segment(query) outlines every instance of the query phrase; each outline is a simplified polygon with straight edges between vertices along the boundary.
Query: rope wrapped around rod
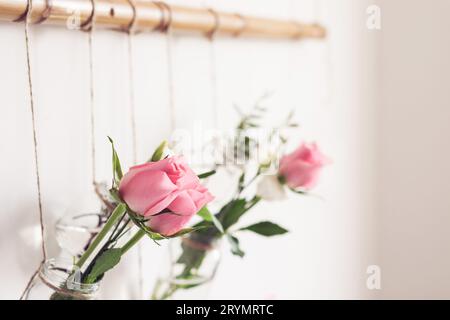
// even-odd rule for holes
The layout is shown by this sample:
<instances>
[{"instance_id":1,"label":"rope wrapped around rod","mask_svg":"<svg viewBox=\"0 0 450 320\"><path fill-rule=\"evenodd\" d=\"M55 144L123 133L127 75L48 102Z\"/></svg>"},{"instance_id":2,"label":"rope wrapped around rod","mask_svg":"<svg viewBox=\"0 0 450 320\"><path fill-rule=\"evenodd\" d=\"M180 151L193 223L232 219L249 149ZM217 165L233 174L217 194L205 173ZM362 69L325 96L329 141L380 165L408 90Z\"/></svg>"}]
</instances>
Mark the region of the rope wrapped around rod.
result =
<instances>
[{"instance_id":1,"label":"rope wrapped around rod","mask_svg":"<svg viewBox=\"0 0 450 320\"><path fill-rule=\"evenodd\" d=\"M204 36L210 34L212 30L215 36L222 35L245 37L284 38L296 39L311 38L323 38L327 35L325 28L316 23L305 23L294 21L256 17L213 10L209 8L197 8L173 5L158 1L138 0L131 2L127 0L96 0L95 24L97 28L106 28L128 32L131 24L135 32L165 31L167 24L167 16L162 8L170 7L171 16L170 27L173 32L181 32L196 33ZM92 18L92 6L90 0L33 0L29 23L34 23L59 25L67 27L69 20L73 20L73 15L76 14L80 22L80 28ZM0 20L14 22L23 21L29 9L28 0L0 0Z\"/></svg>"}]
</instances>

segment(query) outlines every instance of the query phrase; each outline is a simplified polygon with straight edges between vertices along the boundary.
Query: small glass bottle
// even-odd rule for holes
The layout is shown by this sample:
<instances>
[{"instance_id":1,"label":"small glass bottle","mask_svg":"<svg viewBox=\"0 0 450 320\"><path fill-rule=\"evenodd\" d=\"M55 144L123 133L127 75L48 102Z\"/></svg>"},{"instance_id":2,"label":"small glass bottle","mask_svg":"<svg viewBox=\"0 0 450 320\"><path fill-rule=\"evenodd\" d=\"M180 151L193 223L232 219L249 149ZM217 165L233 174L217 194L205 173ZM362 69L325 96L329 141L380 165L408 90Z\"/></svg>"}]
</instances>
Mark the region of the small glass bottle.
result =
<instances>
[{"instance_id":1,"label":"small glass bottle","mask_svg":"<svg viewBox=\"0 0 450 320\"><path fill-rule=\"evenodd\" d=\"M38 273L25 296L25 300L94 300L99 288L99 282L90 284L81 283L79 279L80 275L79 271L75 268L72 260L60 258L46 260L41 266Z\"/></svg>"},{"instance_id":2,"label":"small glass bottle","mask_svg":"<svg viewBox=\"0 0 450 320\"><path fill-rule=\"evenodd\" d=\"M209 287L215 275L221 259L220 239L201 241L192 235L181 236L170 240L168 252L170 267L162 269L169 272L158 279L151 298L155 300L176 299L205 299L209 290Z\"/></svg>"},{"instance_id":3,"label":"small glass bottle","mask_svg":"<svg viewBox=\"0 0 450 320\"><path fill-rule=\"evenodd\" d=\"M78 257L85 251L106 222L109 216L109 212L105 210L97 213L80 213L64 216L56 222L56 239L59 246L63 251L63 253L72 257Z\"/></svg>"},{"instance_id":4,"label":"small glass bottle","mask_svg":"<svg viewBox=\"0 0 450 320\"><path fill-rule=\"evenodd\" d=\"M98 212L69 214L64 216L57 221L55 227L56 239L59 246L62 250L62 256L78 257L85 251L98 233L102 228L117 205L114 199L111 198L108 187L105 183L95 183L95 192L101 202L101 208Z\"/></svg>"}]
</instances>

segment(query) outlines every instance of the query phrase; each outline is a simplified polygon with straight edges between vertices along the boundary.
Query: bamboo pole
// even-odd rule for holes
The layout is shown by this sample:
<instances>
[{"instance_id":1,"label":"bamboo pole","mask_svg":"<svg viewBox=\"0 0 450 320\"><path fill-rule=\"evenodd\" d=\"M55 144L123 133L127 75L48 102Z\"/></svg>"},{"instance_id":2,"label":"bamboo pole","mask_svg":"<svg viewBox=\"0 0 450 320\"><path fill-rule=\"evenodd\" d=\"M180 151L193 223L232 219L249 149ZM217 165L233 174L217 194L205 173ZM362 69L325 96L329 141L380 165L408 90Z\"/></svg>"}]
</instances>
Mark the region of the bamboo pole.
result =
<instances>
[{"instance_id":1,"label":"bamboo pole","mask_svg":"<svg viewBox=\"0 0 450 320\"><path fill-rule=\"evenodd\" d=\"M116 30L129 31L131 26L135 32L156 31L163 31L170 27L174 31L192 32L209 35L215 34L225 35L276 38L324 38L326 34L325 29L317 24L303 24L298 22L254 17L216 11L205 8L193 8L166 4L162 2L143 0L32 0L32 10L29 23L62 25L68 28L78 29L90 23L94 23L97 28L101 27ZM28 11L27 0L0 0L0 20L14 22L23 21ZM94 3L94 16L92 3Z\"/></svg>"}]
</instances>

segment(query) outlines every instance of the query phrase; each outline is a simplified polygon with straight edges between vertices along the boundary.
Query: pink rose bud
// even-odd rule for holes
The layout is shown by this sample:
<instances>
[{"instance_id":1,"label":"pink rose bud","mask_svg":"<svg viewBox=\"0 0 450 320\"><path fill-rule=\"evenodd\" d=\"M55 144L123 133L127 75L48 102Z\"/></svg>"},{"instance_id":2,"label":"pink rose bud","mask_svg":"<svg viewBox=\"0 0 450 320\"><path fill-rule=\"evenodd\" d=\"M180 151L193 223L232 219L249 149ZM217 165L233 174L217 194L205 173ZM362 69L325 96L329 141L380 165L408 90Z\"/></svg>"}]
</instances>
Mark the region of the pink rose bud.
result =
<instances>
[{"instance_id":1,"label":"pink rose bud","mask_svg":"<svg viewBox=\"0 0 450 320\"><path fill-rule=\"evenodd\" d=\"M147 163L133 167L125 174L120 182L119 191L121 197L134 212L147 218L149 218L148 225L153 231L169 236L179 232L199 210L214 198L205 187L202 186L198 177L186 164L183 157L179 156L175 156L160 161Z\"/></svg>"},{"instance_id":2,"label":"pink rose bud","mask_svg":"<svg viewBox=\"0 0 450 320\"><path fill-rule=\"evenodd\" d=\"M315 143L302 143L295 151L290 154L283 156L280 161L279 176L289 187L294 189L301 188L306 190L312 188L317 184L320 172L323 166L331 162L326 156L322 154Z\"/></svg>"}]
</instances>

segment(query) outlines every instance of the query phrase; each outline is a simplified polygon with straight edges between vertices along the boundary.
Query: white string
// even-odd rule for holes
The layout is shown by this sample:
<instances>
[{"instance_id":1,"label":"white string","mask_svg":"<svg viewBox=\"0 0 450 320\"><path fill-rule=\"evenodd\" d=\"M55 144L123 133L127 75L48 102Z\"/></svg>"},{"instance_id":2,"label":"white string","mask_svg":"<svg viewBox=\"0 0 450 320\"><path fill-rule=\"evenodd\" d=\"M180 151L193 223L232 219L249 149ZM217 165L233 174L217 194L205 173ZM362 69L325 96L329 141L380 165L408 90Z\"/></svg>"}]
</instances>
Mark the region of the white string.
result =
<instances>
[{"instance_id":1,"label":"white string","mask_svg":"<svg viewBox=\"0 0 450 320\"><path fill-rule=\"evenodd\" d=\"M40 265L31 277L27 284L25 289L20 297L20 300L24 299L27 295L39 271L40 267L45 261L47 259L47 255L45 239L45 229L42 205L41 187L40 180L37 132L35 114L35 109L33 87L32 78L30 46L29 25L32 9L32 0L27 0L27 10L24 29L25 34L26 54L27 71L29 92L30 107L31 117L33 136L34 152L35 170L37 191L39 212L39 217L41 236L41 242L42 260Z\"/></svg>"},{"instance_id":2,"label":"white string","mask_svg":"<svg viewBox=\"0 0 450 320\"><path fill-rule=\"evenodd\" d=\"M128 65L129 87L129 99L130 117L130 121L132 133L132 142L133 164L136 165L138 160L137 159L137 129L136 125L135 104L134 79L133 49L132 36L133 36L131 29L127 36L128 50ZM137 249L138 261L138 276L139 274L138 283L139 297L143 297L143 285L144 281L143 276L143 252L142 243L138 243Z\"/></svg>"},{"instance_id":3,"label":"white string","mask_svg":"<svg viewBox=\"0 0 450 320\"><path fill-rule=\"evenodd\" d=\"M167 61L168 83L168 97L169 101L170 121L170 129L171 135L176 128L176 120L175 99L174 94L175 90L174 86L173 63L173 57L172 50L173 42L172 33L169 26L169 28L166 32L166 55Z\"/></svg>"},{"instance_id":4,"label":"white string","mask_svg":"<svg viewBox=\"0 0 450 320\"><path fill-rule=\"evenodd\" d=\"M215 23L219 25L216 25L213 30L212 33L208 34L209 44L210 71L211 96L212 109L213 115L212 123L214 128L218 129L219 122L218 107L218 94L217 79L216 60L216 56L215 35L220 24L219 18L214 10L210 9L209 10L215 17ZM206 0L201 4L205 7L207 7L210 1Z\"/></svg>"},{"instance_id":5,"label":"white string","mask_svg":"<svg viewBox=\"0 0 450 320\"><path fill-rule=\"evenodd\" d=\"M130 116L130 120L132 135L132 142L133 164L136 165L138 160L137 157L137 133L135 108L134 75L133 52L133 40L132 38L135 30L135 26L137 17L136 7L133 0L127 0L132 8L133 12L133 18L128 28L127 45L128 43L128 65L129 87L129 100ZM138 257L138 283L139 297L143 297L143 261L142 257L143 253L142 243L139 243L137 251Z\"/></svg>"},{"instance_id":6,"label":"white string","mask_svg":"<svg viewBox=\"0 0 450 320\"><path fill-rule=\"evenodd\" d=\"M29 8L26 18L25 25L26 52L27 62L28 80L29 88L30 108L32 124L33 134L34 151L36 179L37 190L38 194L39 214L40 225L42 242L41 245L43 260L46 260L47 254L46 250L45 237L45 229L43 215L41 190L40 177L39 164L38 149L37 132L35 115L34 98L32 79L31 63L30 52L30 42L28 26L29 26L29 19L31 15L32 8L32 4L31 0L28 0Z\"/></svg>"},{"instance_id":7,"label":"white string","mask_svg":"<svg viewBox=\"0 0 450 320\"><path fill-rule=\"evenodd\" d=\"M218 105L218 93L217 82L216 59L216 54L214 37L211 37L210 42L210 71L211 93L213 117L213 126L217 129L219 124Z\"/></svg>"},{"instance_id":8,"label":"white string","mask_svg":"<svg viewBox=\"0 0 450 320\"><path fill-rule=\"evenodd\" d=\"M129 87L129 101L130 115L130 119L132 134L132 143L133 163L137 165L137 131L136 127L135 106L134 80L133 52L132 39L132 35L130 31L127 38L128 40L128 65Z\"/></svg>"},{"instance_id":9,"label":"white string","mask_svg":"<svg viewBox=\"0 0 450 320\"><path fill-rule=\"evenodd\" d=\"M95 105L94 84L94 73L93 50L93 26L91 26L88 32L88 40L89 62L89 78L90 84L89 88L90 94L90 111L91 133L91 152L92 174L92 182L95 187L96 183L96 153L95 142L96 144L95 137Z\"/></svg>"}]
</instances>

